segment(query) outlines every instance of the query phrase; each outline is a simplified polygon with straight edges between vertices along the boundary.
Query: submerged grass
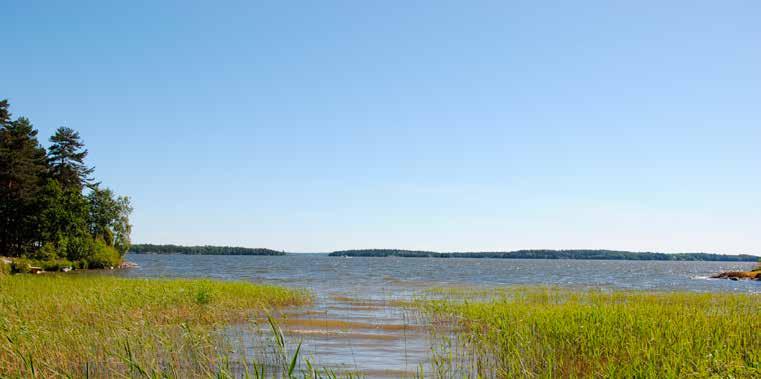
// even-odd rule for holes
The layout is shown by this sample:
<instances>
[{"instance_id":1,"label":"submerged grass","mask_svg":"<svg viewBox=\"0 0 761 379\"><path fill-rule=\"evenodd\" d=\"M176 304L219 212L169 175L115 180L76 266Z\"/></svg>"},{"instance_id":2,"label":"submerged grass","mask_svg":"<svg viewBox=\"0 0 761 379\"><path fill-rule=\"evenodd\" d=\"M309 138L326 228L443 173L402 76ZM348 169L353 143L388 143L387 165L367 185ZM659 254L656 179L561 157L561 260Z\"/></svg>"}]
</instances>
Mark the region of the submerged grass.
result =
<instances>
[{"instance_id":1,"label":"submerged grass","mask_svg":"<svg viewBox=\"0 0 761 379\"><path fill-rule=\"evenodd\" d=\"M223 328L230 323L260 320L263 313L274 308L308 303L311 299L307 292L279 287L240 282L180 279L129 279L104 276L55 274L41 277L26 275L0 276L0 377L11 376L72 377L155 376L178 377L201 376L220 376L229 364L229 351L224 339Z\"/></svg>"},{"instance_id":2,"label":"submerged grass","mask_svg":"<svg viewBox=\"0 0 761 379\"><path fill-rule=\"evenodd\" d=\"M417 303L433 320L434 325L448 325L439 331L432 364L436 377L635 377L639 378L684 377L761 377L761 296L755 295L720 293L652 292L582 290L567 290L552 288L510 288L495 290L437 290L432 294L437 300L421 300Z\"/></svg>"}]
</instances>

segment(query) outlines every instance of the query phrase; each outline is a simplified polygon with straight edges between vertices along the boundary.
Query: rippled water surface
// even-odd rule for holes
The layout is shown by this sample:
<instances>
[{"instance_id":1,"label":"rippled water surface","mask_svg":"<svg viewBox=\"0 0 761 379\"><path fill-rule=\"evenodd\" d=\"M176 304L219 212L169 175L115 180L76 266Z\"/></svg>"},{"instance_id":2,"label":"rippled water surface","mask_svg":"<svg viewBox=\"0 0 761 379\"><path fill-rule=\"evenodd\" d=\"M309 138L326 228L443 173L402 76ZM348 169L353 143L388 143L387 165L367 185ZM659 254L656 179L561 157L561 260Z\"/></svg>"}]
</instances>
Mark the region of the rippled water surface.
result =
<instances>
[{"instance_id":1,"label":"rippled water surface","mask_svg":"<svg viewBox=\"0 0 761 379\"><path fill-rule=\"evenodd\" d=\"M396 377L414 373L419 364L425 365L428 359L429 345L426 332L407 311L394 306L394 300L406 299L430 287L453 286L550 285L568 287L586 287L620 289L714 291L761 293L761 282L706 279L711 275L722 271L750 269L754 263L563 260L458 259L424 258L348 258L314 254L294 254L283 256L201 256L179 255L129 255L127 259L138 264L139 268L122 271L118 274L133 277L200 277L241 280L312 289L316 299L314 306L293 311L284 327L292 339L304 340L304 351L321 365L361 371L371 377Z\"/></svg>"}]
</instances>

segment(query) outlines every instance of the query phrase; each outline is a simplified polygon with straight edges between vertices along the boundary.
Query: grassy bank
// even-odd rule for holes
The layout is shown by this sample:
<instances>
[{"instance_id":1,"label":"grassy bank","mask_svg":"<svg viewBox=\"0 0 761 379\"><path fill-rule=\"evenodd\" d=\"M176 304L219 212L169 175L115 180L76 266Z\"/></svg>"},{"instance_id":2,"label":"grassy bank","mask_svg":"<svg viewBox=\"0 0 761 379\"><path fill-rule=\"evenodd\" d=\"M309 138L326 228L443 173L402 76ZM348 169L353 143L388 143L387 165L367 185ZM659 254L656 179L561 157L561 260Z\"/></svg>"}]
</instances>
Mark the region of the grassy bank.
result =
<instances>
[{"instance_id":1,"label":"grassy bank","mask_svg":"<svg viewBox=\"0 0 761 379\"><path fill-rule=\"evenodd\" d=\"M310 295L301 291L249 283L200 280L127 279L106 276L50 274L42 277L27 275L0 276L0 376L65 376L80 377L87 376L110 377L119 375L188 377L218 375L230 354L225 349L224 326L230 323L251 321L261 317L263 312L274 308L307 303Z\"/></svg>"},{"instance_id":2,"label":"grassy bank","mask_svg":"<svg viewBox=\"0 0 761 379\"><path fill-rule=\"evenodd\" d=\"M441 290L434 295L444 300L424 300L419 303L439 327L438 344L435 348L434 367L443 376L480 373L483 377L673 377L761 377L761 295L723 294L575 291L540 288L516 288L491 291Z\"/></svg>"}]
</instances>

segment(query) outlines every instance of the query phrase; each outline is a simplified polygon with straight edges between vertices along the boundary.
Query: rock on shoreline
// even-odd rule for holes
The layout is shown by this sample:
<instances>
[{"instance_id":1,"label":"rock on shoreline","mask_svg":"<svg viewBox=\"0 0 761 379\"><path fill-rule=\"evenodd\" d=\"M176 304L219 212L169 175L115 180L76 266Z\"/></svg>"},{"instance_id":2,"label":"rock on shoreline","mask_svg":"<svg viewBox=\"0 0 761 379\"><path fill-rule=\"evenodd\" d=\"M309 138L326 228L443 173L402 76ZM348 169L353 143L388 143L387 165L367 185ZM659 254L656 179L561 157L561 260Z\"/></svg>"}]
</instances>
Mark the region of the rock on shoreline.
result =
<instances>
[{"instance_id":1,"label":"rock on shoreline","mask_svg":"<svg viewBox=\"0 0 761 379\"><path fill-rule=\"evenodd\" d=\"M761 281L761 271L729 271L727 272L723 272L719 274L711 276L711 278L723 279L738 280L754 280Z\"/></svg>"},{"instance_id":2,"label":"rock on shoreline","mask_svg":"<svg viewBox=\"0 0 761 379\"><path fill-rule=\"evenodd\" d=\"M136 263L128 261L122 261L117 268L120 269L128 269L137 268L140 266L136 264Z\"/></svg>"}]
</instances>

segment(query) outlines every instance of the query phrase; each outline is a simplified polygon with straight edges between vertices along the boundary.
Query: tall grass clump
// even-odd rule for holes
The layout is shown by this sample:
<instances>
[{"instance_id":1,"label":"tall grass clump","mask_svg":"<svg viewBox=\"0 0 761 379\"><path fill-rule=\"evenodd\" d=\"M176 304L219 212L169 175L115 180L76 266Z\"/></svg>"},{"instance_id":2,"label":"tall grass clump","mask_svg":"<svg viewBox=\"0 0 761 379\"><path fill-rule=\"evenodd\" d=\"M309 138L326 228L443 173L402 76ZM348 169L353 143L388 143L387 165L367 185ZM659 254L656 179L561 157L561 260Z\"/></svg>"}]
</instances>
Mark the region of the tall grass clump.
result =
<instances>
[{"instance_id":1,"label":"tall grass clump","mask_svg":"<svg viewBox=\"0 0 761 379\"><path fill-rule=\"evenodd\" d=\"M761 377L761 296L748 294L579 290L566 290L550 288L514 288L490 291L437 291L435 300L421 300L420 304L436 325L440 325L437 335L439 341L434 350L434 366L440 376L521 377L628 377L635 378L688 377Z\"/></svg>"},{"instance_id":2,"label":"tall grass clump","mask_svg":"<svg viewBox=\"0 0 761 379\"><path fill-rule=\"evenodd\" d=\"M181 377L218 376L228 353L223 331L229 323L256 321L267 311L280 307L304 304L310 301L310 295L303 291L250 283L181 279L127 279L108 276L51 274L43 276L19 275L0 275L0 377L94 377L139 376Z\"/></svg>"}]
</instances>

